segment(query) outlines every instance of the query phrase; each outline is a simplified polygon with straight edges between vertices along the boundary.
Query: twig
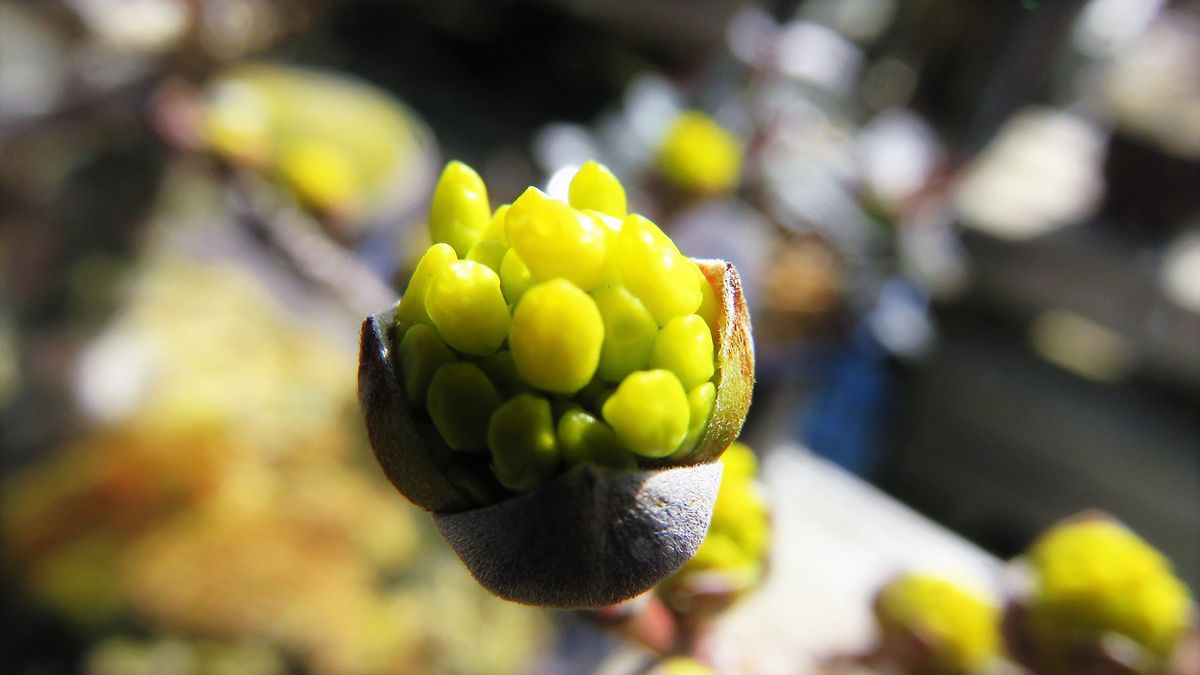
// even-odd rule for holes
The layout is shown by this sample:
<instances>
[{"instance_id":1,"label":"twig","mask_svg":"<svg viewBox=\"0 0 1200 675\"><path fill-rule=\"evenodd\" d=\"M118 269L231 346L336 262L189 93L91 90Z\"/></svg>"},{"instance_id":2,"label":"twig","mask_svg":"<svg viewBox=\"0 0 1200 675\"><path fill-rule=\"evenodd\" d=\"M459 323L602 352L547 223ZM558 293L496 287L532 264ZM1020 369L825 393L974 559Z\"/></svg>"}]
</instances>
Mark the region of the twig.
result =
<instances>
[{"instance_id":1,"label":"twig","mask_svg":"<svg viewBox=\"0 0 1200 675\"><path fill-rule=\"evenodd\" d=\"M244 171L233 171L227 182L240 221L266 240L269 245L280 253L307 279L329 290L347 307L359 315L366 316L387 307L396 300L397 294L387 283L357 260L344 248L329 237L315 220L294 206L283 203L259 177Z\"/></svg>"}]
</instances>

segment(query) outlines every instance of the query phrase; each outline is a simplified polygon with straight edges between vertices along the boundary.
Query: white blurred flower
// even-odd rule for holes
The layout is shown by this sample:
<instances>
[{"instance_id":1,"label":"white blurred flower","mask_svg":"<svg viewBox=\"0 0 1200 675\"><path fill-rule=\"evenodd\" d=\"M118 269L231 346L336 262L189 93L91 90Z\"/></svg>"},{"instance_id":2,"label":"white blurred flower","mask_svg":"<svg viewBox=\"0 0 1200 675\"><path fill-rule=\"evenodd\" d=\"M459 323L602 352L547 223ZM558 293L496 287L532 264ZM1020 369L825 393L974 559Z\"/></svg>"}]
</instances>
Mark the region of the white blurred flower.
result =
<instances>
[{"instance_id":1,"label":"white blurred flower","mask_svg":"<svg viewBox=\"0 0 1200 675\"><path fill-rule=\"evenodd\" d=\"M1103 193L1102 169L1106 134L1093 123L1065 112L1046 109L1027 109L1010 119L968 169L957 188L955 201L965 224L1000 238L1025 239L1041 235L1063 226L1079 222L1096 210Z\"/></svg>"}]
</instances>

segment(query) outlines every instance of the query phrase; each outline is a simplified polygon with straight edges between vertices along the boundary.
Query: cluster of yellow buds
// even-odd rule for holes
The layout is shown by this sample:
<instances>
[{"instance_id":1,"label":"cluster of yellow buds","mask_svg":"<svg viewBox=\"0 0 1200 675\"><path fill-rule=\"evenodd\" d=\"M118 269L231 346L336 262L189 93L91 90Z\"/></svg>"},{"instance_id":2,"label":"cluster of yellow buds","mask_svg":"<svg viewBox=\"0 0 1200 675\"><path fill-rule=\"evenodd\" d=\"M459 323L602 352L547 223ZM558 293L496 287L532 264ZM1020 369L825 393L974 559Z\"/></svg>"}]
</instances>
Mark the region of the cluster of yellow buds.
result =
<instances>
[{"instance_id":1,"label":"cluster of yellow buds","mask_svg":"<svg viewBox=\"0 0 1200 675\"><path fill-rule=\"evenodd\" d=\"M350 78L292 67L263 64L238 65L218 76L206 91L198 122L199 139L207 150L233 164L253 169L278 181L307 207L319 212L356 217L370 215L387 204L396 185L411 183L419 154L419 123L396 101L382 91Z\"/></svg>"},{"instance_id":2,"label":"cluster of yellow buds","mask_svg":"<svg viewBox=\"0 0 1200 675\"><path fill-rule=\"evenodd\" d=\"M999 610L995 603L942 578L918 574L906 574L891 582L882 589L877 601L876 611L882 635L881 643L885 645L891 640L902 640L912 636L928 648L927 664L913 664L922 671L964 674L986 672L1000 660L1002 642L999 625Z\"/></svg>"},{"instance_id":3,"label":"cluster of yellow buds","mask_svg":"<svg viewBox=\"0 0 1200 675\"><path fill-rule=\"evenodd\" d=\"M427 412L445 445L464 456L489 452L491 472L502 487L516 492L533 490L565 467L588 463L623 469L686 461L704 433L716 399L714 338L717 304L712 282L652 221L626 210L625 191L612 172L592 161L582 166L570 183L568 202L554 199L532 186L511 204L492 210L483 180L468 166L455 160L446 166L433 196L429 224L433 245L422 255L395 313L396 364L409 401ZM456 471L452 483L472 482L479 494L483 482Z\"/></svg>"},{"instance_id":4,"label":"cluster of yellow buds","mask_svg":"<svg viewBox=\"0 0 1200 675\"><path fill-rule=\"evenodd\" d=\"M1153 660L1161 663L1170 657L1187 629L1192 612L1192 602L1187 587L1173 573L1170 562L1159 552L1120 523L1108 519L1094 518L1065 523L1052 529L1035 542L1028 555L1034 578L1034 588L1028 607L1032 629L1045 648L1098 641L1108 634L1120 635L1142 647Z\"/></svg>"},{"instance_id":5,"label":"cluster of yellow buds","mask_svg":"<svg viewBox=\"0 0 1200 675\"><path fill-rule=\"evenodd\" d=\"M658 150L656 167L669 182L685 192L698 195L724 194L736 185L740 177L742 157L742 148L737 138L706 114L696 111L689 111L679 114L669 127Z\"/></svg>"}]
</instances>

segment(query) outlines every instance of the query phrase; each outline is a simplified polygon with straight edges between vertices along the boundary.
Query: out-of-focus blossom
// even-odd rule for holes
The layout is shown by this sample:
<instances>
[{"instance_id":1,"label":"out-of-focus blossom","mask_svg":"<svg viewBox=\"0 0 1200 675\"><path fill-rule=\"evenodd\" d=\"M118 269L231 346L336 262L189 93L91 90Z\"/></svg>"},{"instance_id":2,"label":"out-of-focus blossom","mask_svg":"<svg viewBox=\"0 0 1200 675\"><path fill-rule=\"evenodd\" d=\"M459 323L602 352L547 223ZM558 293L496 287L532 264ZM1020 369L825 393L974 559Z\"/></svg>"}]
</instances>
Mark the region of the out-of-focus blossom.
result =
<instances>
[{"instance_id":1,"label":"out-of-focus blossom","mask_svg":"<svg viewBox=\"0 0 1200 675\"><path fill-rule=\"evenodd\" d=\"M940 144L933 129L922 118L911 111L903 109L894 109L879 113L863 127L856 140L856 152L861 166L863 183L869 197L893 212L927 185L933 173L942 161Z\"/></svg>"},{"instance_id":2,"label":"out-of-focus blossom","mask_svg":"<svg viewBox=\"0 0 1200 675\"><path fill-rule=\"evenodd\" d=\"M1134 134L1152 140L1170 153L1200 161L1200 65L1200 18L1184 13L1170 13L1152 24L1122 52L1118 53L1108 70L1104 80L1104 94L1118 125Z\"/></svg>"},{"instance_id":3,"label":"out-of-focus blossom","mask_svg":"<svg viewBox=\"0 0 1200 675\"><path fill-rule=\"evenodd\" d=\"M1088 518L1059 525L1042 536L1031 548L1028 557L1033 577L1033 588L1028 607L1032 632L1052 663L1073 643L1099 642L1107 635L1118 635L1138 645L1157 663L1165 662L1179 643L1193 615L1191 596L1186 586L1174 574L1170 563L1163 555L1121 524L1106 518ZM1149 667L1147 672L1157 672L1157 667Z\"/></svg>"},{"instance_id":4,"label":"out-of-focus blossom","mask_svg":"<svg viewBox=\"0 0 1200 675\"><path fill-rule=\"evenodd\" d=\"M710 117L697 111L689 111L681 114L672 122L661 142L656 165L667 180L677 187L687 192L703 195L724 193L735 187L740 175L742 150L739 140Z\"/></svg>"},{"instance_id":5,"label":"out-of-focus blossom","mask_svg":"<svg viewBox=\"0 0 1200 675\"><path fill-rule=\"evenodd\" d=\"M918 574L907 574L891 582L881 590L877 603L876 612L882 634L881 641L912 639L918 640L925 649L908 664L899 664L908 672L976 673L989 672L1000 658L1001 639L999 625L999 610L995 602L980 596L940 577Z\"/></svg>"},{"instance_id":6,"label":"out-of-focus blossom","mask_svg":"<svg viewBox=\"0 0 1200 675\"><path fill-rule=\"evenodd\" d=\"M1170 244L1165 254L1161 272L1161 283L1168 298L1195 313L1200 314L1200 227L1185 232Z\"/></svg>"},{"instance_id":7,"label":"out-of-focus blossom","mask_svg":"<svg viewBox=\"0 0 1200 675\"><path fill-rule=\"evenodd\" d=\"M153 53L164 51L174 46L188 28L190 9L186 0L69 0L70 5L99 39L117 50Z\"/></svg>"},{"instance_id":8,"label":"out-of-focus blossom","mask_svg":"<svg viewBox=\"0 0 1200 675\"><path fill-rule=\"evenodd\" d=\"M776 61L774 65L780 74L819 90L839 95L847 94L856 82L863 58L862 51L846 38L828 27L812 21L794 21L787 24L779 31L774 54Z\"/></svg>"},{"instance_id":9,"label":"out-of-focus blossom","mask_svg":"<svg viewBox=\"0 0 1200 675\"><path fill-rule=\"evenodd\" d=\"M1106 136L1099 128L1079 117L1059 111L1036 109L1022 112L1009 121L966 171L957 189L956 204L966 224L1004 239L1026 239L1041 235L1063 226L1078 223L1095 210L1103 193L1101 169Z\"/></svg>"},{"instance_id":10,"label":"out-of-focus blossom","mask_svg":"<svg viewBox=\"0 0 1200 675\"><path fill-rule=\"evenodd\" d=\"M812 20L819 21L861 44L869 43L879 37L892 23L899 8L896 0L814 0L804 4L800 12Z\"/></svg>"},{"instance_id":11,"label":"out-of-focus blossom","mask_svg":"<svg viewBox=\"0 0 1200 675\"><path fill-rule=\"evenodd\" d=\"M1091 0L1083 9L1073 31L1074 42L1084 53L1094 57L1108 56L1126 46L1141 33L1165 4L1167 0Z\"/></svg>"},{"instance_id":12,"label":"out-of-focus blossom","mask_svg":"<svg viewBox=\"0 0 1200 675\"><path fill-rule=\"evenodd\" d=\"M200 114L199 143L231 163L261 172L277 180L301 202L318 213L344 220L355 221L404 210L426 192L431 175L430 137L421 122L398 102L381 91L351 78L291 67L259 64L239 66L221 75L209 86Z\"/></svg>"}]
</instances>

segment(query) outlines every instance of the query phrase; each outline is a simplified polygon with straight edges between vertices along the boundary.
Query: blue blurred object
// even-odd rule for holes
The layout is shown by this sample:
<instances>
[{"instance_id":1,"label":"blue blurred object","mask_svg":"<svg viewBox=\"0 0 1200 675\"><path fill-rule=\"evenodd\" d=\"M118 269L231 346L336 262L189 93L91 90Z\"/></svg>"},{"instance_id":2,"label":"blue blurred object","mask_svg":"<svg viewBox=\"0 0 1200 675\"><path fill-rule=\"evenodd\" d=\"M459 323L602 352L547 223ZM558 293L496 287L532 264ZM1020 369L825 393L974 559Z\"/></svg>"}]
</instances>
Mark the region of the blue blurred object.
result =
<instances>
[{"instance_id":1,"label":"blue blurred object","mask_svg":"<svg viewBox=\"0 0 1200 675\"><path fill-rule=\"evenodd\" d=\"M817 377L819 383L801 419L799 432L803 443L816 454L859 476L869 476L878 465L882 451L896 386L895 378L888 365L888 353L879 343L867 323L860 323L838 348L831 350Z\"/></svg>"}]
</instances>

